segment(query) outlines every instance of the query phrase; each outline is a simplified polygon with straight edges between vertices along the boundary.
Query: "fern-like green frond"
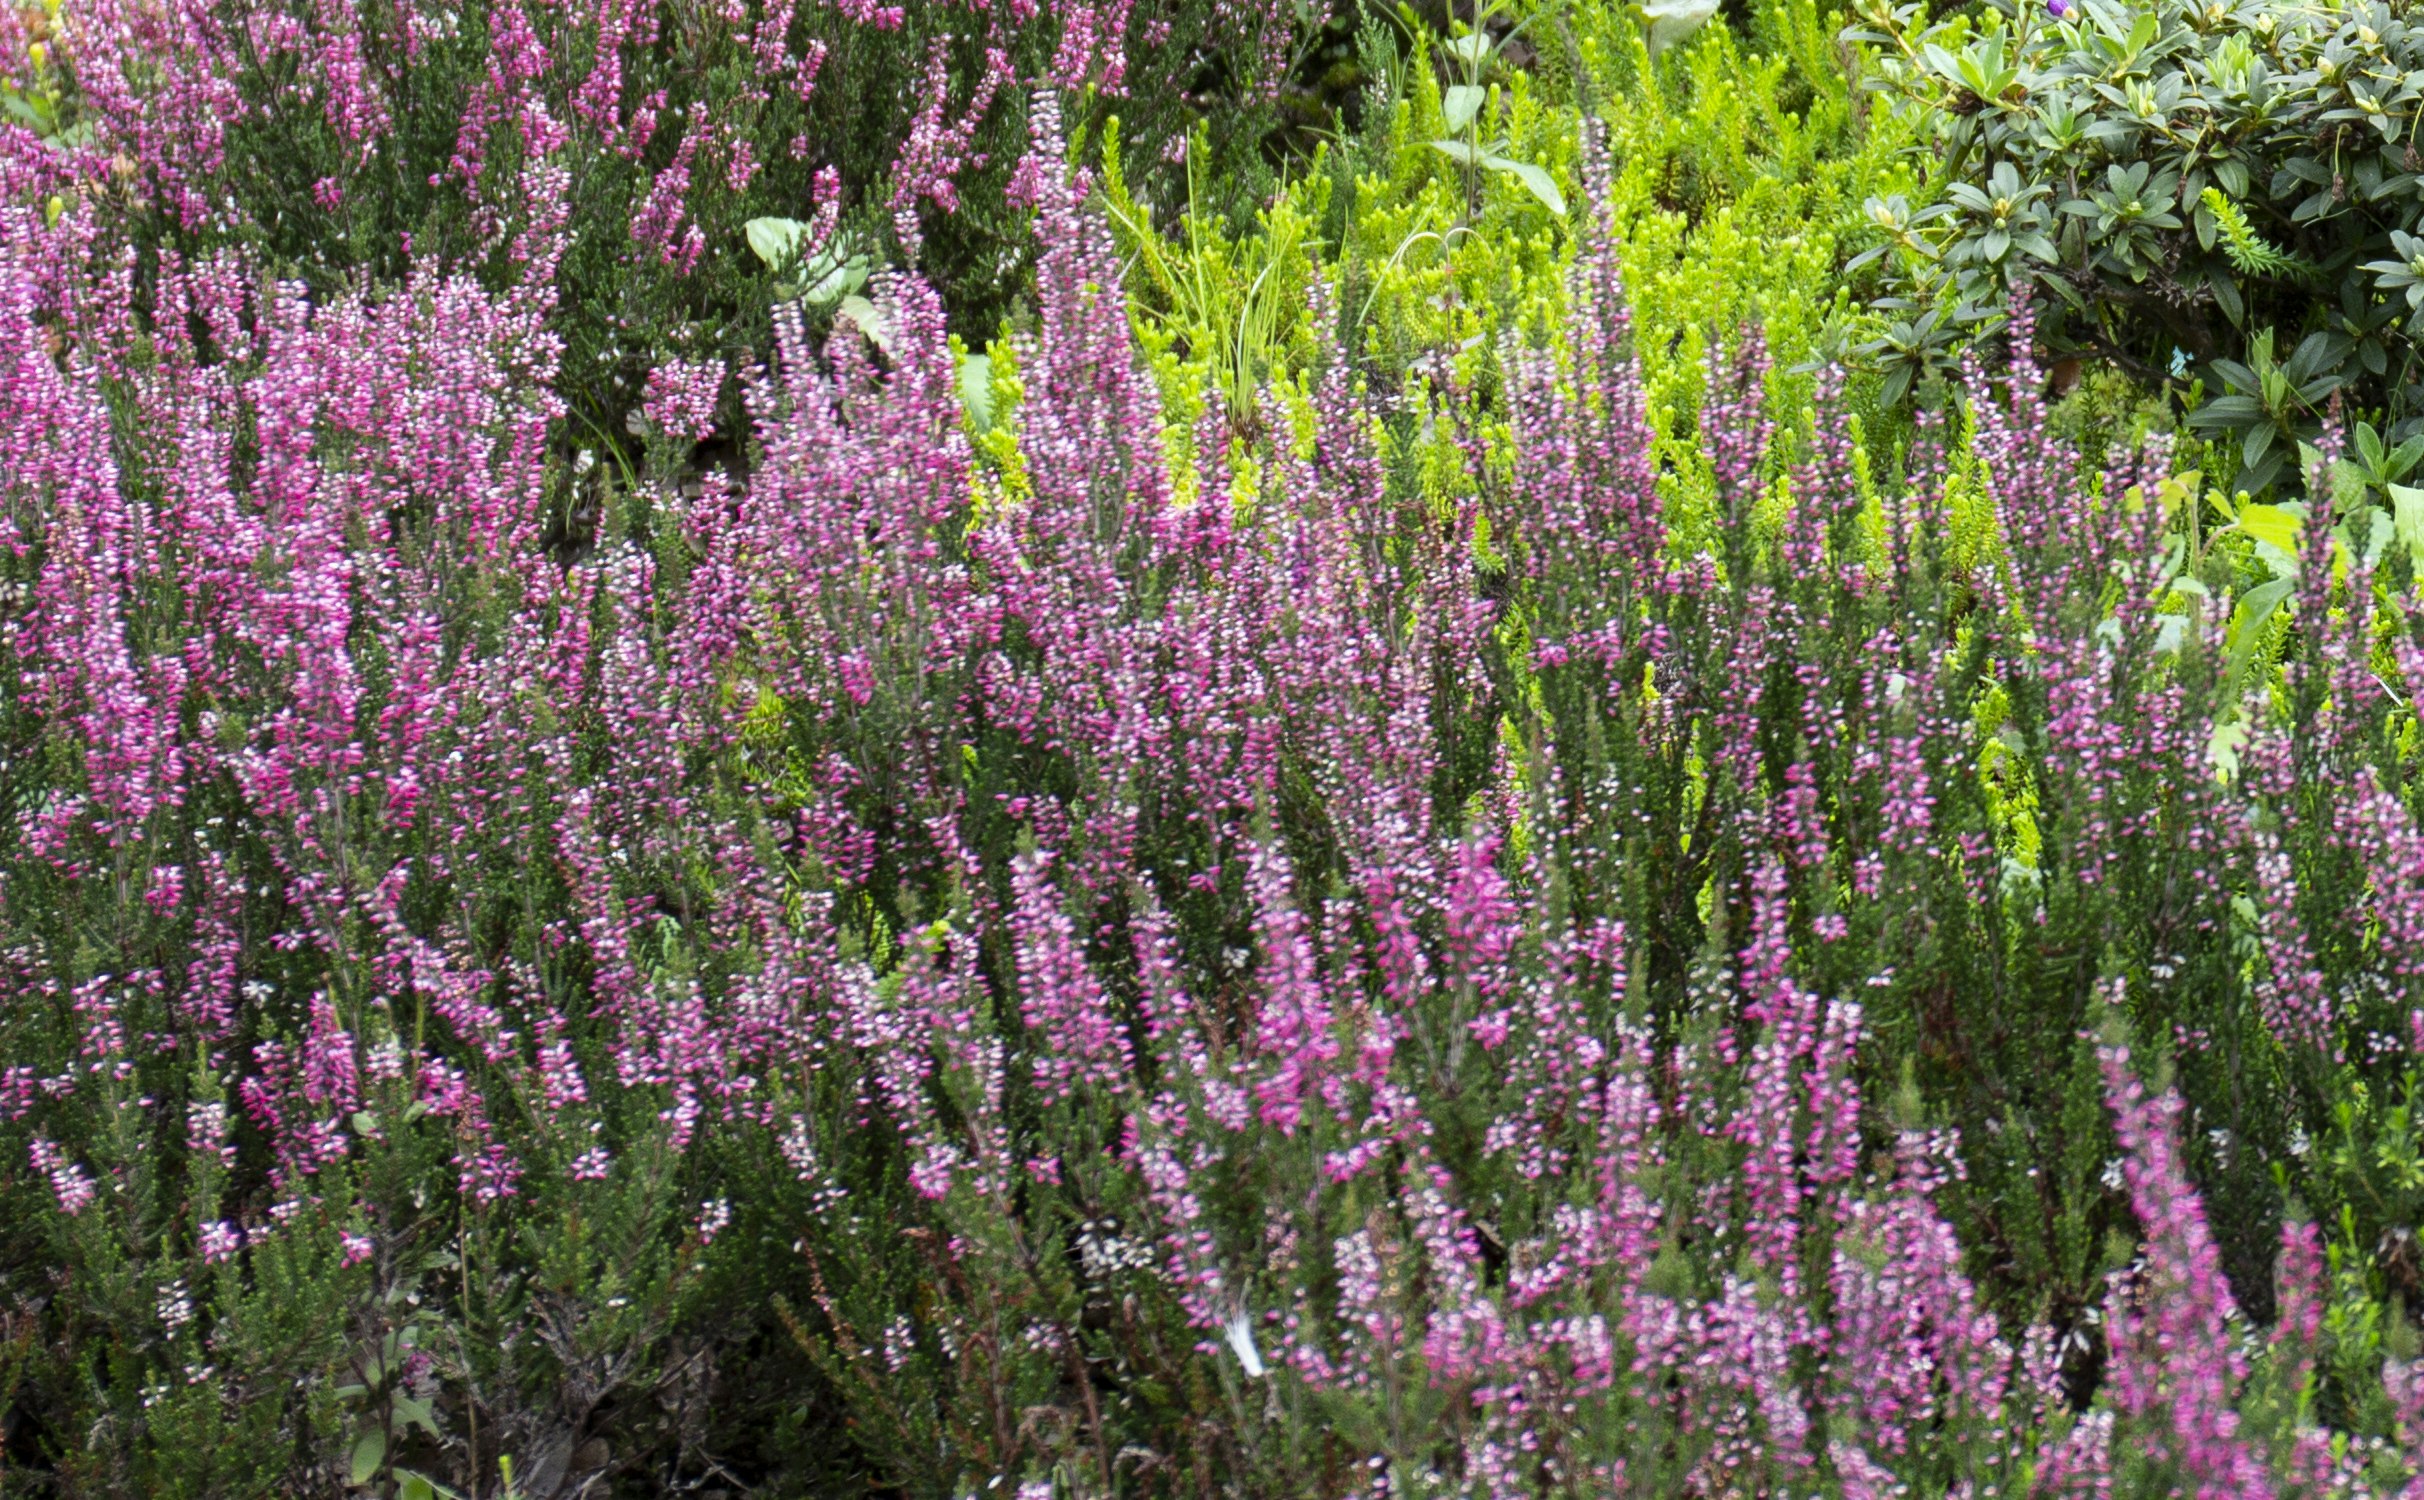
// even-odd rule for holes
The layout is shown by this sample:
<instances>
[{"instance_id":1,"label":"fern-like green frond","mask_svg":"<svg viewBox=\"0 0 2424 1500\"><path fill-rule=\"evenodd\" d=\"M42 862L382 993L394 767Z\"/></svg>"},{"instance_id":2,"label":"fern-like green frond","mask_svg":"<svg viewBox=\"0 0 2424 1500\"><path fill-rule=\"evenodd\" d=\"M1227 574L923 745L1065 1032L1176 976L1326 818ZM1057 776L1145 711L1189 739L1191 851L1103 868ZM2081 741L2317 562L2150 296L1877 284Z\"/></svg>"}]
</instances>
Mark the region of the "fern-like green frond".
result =
<instances>
[{"instance_id":1,"label":"fern-like green frond","mask_svg":"<svg viewBox=\"0 0 2424 1500\"><path fill-rule=\"evenodd\" d=\"M2251 228L2243 211L2216 187L2207 186L2201 200L2216 222L2226 257L2241 275L2313 280L2320 276L2320 268L2305 258L2275 249Z\"/></svg>"}]
</instances>

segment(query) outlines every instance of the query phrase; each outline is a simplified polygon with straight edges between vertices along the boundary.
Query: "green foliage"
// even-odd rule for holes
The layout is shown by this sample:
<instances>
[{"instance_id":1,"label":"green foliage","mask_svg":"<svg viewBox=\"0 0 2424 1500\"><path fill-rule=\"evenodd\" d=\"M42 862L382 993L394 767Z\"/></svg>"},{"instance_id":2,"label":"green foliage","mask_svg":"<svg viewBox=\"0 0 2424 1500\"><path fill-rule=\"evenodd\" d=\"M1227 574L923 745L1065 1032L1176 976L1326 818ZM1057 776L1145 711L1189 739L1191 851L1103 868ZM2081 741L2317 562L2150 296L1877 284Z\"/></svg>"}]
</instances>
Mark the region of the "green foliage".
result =
<instances>
[{"instance_id":1,"label":"green foliage","mask_svg":"<svg viewBox=\"0 0 2424 1500\"><path fill-rule=\"evenodd\" d=\"M1104 134L1106 193L1123 248L1135 257L1136 327L1183 432L1211 394L1238 432L1257 430L1253 382L1299 376L1312 349L1310 318L1326 311L1368 380L1395 388L1423 361L1445 357L1453 379L1494 389L1506 341L1537 344L1556 323L1583 190L1575 147L1582 128L1604 131L1613 168L1598 210L1611 216L1659 426L1689 430L1712 345L1760 325L1782 372L1811 364L1861 321L1857 297L1837 272L1867 196L1914 185L1899 155L1908 133L1896 118L1861 116L1819 14L1806 0L1763 0L1750 30L1773 50L1752 50L1721 22L1658 41L1660 18L1605 0L1573 3L1488 7L1453 37L1369 20L1362 35L1362 124L1293 172L1248 223L1222 218L1191 165L1184 205L1157 207L1126 179L1125 122Z\"/></svg>"},{"instance_id":2,"label":"green foliage","mask_svg":"<svg viewBox=\"0 0 2424 1500\"><path fill-rule=\"evenodd\" d=\"M2424 323L2414 228L2421 187L2413 138L2424 109L2424 33L2401 8L2376 4L2283 7L2254 0L2040 3L2004 0L1931 18L1925 6L1865 0L1847 37L1874 49L1866 79L1918 133L1915 144L1935 160L1926 201L1881 196L1871 209L1908 324L1885 353L1921 372L1941 365L1965 332L1991 325L2014 290L2043 289L2040 330L2053 354L2111 360L2149 383L2194 369L2231 394L2192 419L2243 444L2227 478L2237 489L2300 482L2292 461L2298 440L2314 441L2331 396L2377 417L2394 443L2424 429L2424 399L2412 336ZM2274 339L2296 352L2273 366Z\"/></svg>"}]
</instances>

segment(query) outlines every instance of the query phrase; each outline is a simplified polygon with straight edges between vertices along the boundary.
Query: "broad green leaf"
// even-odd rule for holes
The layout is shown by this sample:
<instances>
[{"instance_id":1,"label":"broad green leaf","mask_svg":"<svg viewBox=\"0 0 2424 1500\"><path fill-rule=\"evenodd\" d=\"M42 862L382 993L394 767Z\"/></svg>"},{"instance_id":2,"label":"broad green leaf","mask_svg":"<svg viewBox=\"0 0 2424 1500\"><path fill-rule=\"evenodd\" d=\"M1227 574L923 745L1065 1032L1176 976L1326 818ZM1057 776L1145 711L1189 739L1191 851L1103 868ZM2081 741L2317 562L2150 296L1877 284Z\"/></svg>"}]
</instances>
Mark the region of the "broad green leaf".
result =
<instances>
[{"instance_id":1,"label":"broad green leaf","mask_svg":"<svg viewBox=\"0 0 2424 1500\"><path fill-rule=\"evenodd\" d=\"M968 422L978 432L990 431L994 425L990 356L982 352L965 355L959 364L958 388Z\"/></svg>"},{"instance_id":2,"label":"broad green leaf","mask_svg":"<svg viewBox=\"0 0 2424 1500\"><path fill-rule=\"evenodd\" d=\"M1641 8L1650 25L1650 47L1654 54L1695 33L1715 15L1719 7L1718 0L1643 0Z\"/></svg>"},{"instance_id":3,"label":"broad green leaf","mask_svg":"<svg viewBox=\"0 0 2424 1500\"><path fill-rule=\"evenodd\" d=\"M2347 559L2353 555L2369 569L2377 566L2394 534L2395 525L2391 514L2380 506L2366 506L2351 516L2335 533L2335 548L2339 565L2335 569L2335 579L2344 575Z\"/></svg>"},{"instance_id":4,"label":"broad green leaf","mask_svg":"<svg viewBox=\"0 0 2424 1500\"><path fill-rule=\"evenodd\" d=\"M44 114L15 90L11 89L0 89L0 108L38 132L42 131L48 124Z\"/></svg>"},{"instance_id":5,"label":"broad green leaf","mask_svg":"<svg viewBox=\"0 0 2424 1500\"><path fill-rule=\"evenodd\" d=\"M2411 556L2419 567L2424 567L2424 488L2393 484L2388 487L2392 503L2392 514L2396 538L2409 548Z\"/></svg>"},{"instance_id":6,"label":"broad green leaf","mask_svg":"<svg viewBox=\"0 0 2424 1500\"><path fill-rule=\"evenodd\" d=\"M1562 217L1566 212L1566 204L1554 179L1546 170L1538 165L1495 156L1483 157L1484 165L1495 171L1513 175L1554 214Z\"/></svg>"},{"instance_id":7,"label":"broad green leaf","mask_svg":"<svg viewBox=\"0 0 2424 1500\"><path fill-rule=\"evenodd\" d=\"M1486 100L1487 90L1481 87L1459 84L1447 89L1443 99L1443 115L1447 129L1453 132L1463 132L1472 124Z\"/></svg>"},{"instance_id":8,"label":"broad green leaf","mask_svg":"<svg viewBox=\"0 0 2424 1500\"><path fill-rule=\"evenodd\" d=\"M2261 503L2252 503L2239 510L2236 525L2257 540L2277 547L2294 558L2297 554L2301 518L2277 505Z\"/></svg>"},{"instance_id":9,"label":"broad green leaf","mask_svg":"<svg viewBox=\"0 0 2424 1500\"><path fill-rule=\"evenodd\" d=\"M1468 166L1480 165L1484 155L1468 142L1456 140L1435 140L1429 143L1432 147L1453 159Z\"/></svg>"},{"instance_id":10,"label":"broad green leaf","mask_svg":"<svg viewBox=\"0 0 2424 1500\"><path fill-rule=\"evenodd\" d=\"M1464 36L1450 39L1442 43L1442 50L1459 59L1476 68L1487 58L1492 48L1486 35L1479 33L1471 33Z\"/></svg>"},{"instance_id":11,"label":"broad green leaf","mask_svg":"<svg viewBox=\"0 0 2424 1500\"><path fill-rule=\"evenodd\" d=\"M2294 578L2274 578L2250 590L2241 600L2234 616L2225 676L2226 689L2233 705L2245 691L2247 674L2268 625L2295 585Z\"/></svg>"},{"instance_id":12,"label":"broad green leaf","mask_svg":"<svg viewBox=\"0 0 2424 1500\"><path fill-rule=\"evenodd\" d=\"M2158 656L2175 656L2181 647L2189 621L2188 616L2175 612L2167 612L2156 615L2157 632L2154 650Z\"/></svg>"},{"instance_id":13,"label":"broad green leaf","mask_svg":"<svg viewBox=\"0 0 2424 1500\"><path fill-rule=\"evenodd\" d=\"M820 306L861 290L868 278L870 265L863 254L843 260L836 249L828 248L810 262L803 279L805 284L804 297L811 304Z\"/></svg>"},{"instance_id":14,"label":"broad green leaf","mask_svg":"<svg viewBox=\"0 0 2424 1500\"><path fill-rule=\"evenodd\" d=\"M353 1447L350 1464L351 1482L357 1486L366 1485L377 1473L384 1461L387 1449L387 1434L376 1426L364 1430Z\"/></svg>"},{"instance_id":15,"label":"broad green leaf","mask_svg":"<svg viewBox=\"0 0 2424 1500\"><path fill-rule=\"evenodd\" d=\"M391 1397L392 1408L396 1416L406 1423L422 1427L433 1438L442 1437L435 1420L430 1403L401 1395Z\"/></svg>"},{"instance_id":16,"label":"broad green leaf","mask_svg":"<svg viewBox=\"0 0 2424 1500\"><path fill-rule=\"evenodd\" d=\"M799 221L778 217L764 217L748 221L744 227L747 240L751 248L770 269L781 270L791 261L807 231L807 226Z\"/></svg>"},{"instance_id":17,"label":"broad green leaf","mask_svg":"<svg viewBox=\"0 0 2424 1500\"><path fill-rule=\"evenodd\" d=\"M842 298L838 311L839 317L849 320L886 356L894 355L893 333L888 320L877 306L863 296L852 294Z\"/></svg>"}]
</instances>

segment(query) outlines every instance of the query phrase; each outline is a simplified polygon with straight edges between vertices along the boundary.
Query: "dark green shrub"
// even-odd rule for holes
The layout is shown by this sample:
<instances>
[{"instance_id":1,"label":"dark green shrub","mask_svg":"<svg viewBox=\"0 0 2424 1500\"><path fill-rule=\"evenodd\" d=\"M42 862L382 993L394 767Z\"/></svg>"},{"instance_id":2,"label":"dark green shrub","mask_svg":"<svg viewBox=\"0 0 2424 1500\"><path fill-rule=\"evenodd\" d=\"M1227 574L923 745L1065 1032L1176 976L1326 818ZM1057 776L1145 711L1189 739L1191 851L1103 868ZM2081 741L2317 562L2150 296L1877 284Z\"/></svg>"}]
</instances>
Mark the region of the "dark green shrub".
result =
<instances>
[{"instance_id":1,"label":"dark green shrub","mask_svg":"<svg viewBox=\"0 0 2424 1500\"><path fill-rule=\"evenodd\" d=\"M1944 365L1966 331L1992 321L2014 290L2043 288L2040 331L2054 356L2109 360L2149 384L2196 374L2211 397L2190 422L2236 442L2236 484L2297 483L2296 444L2319 435L2329 399L2374 415L2393 445L2424 428L2424 393L2412 335L2424 322L2424 244L2411 238L2424 198L2416 131L2424 112L2424 28L2392 4L2278 5L2256 0L1995 0L1931 21L1926 5L1864 0L1846 37L1866 45L1870 85L1922 128L1935 199L1883 196L1869 205L1897 280L1901 329L1873 346L1902 384Z\"/></svg>"}]
</instances>

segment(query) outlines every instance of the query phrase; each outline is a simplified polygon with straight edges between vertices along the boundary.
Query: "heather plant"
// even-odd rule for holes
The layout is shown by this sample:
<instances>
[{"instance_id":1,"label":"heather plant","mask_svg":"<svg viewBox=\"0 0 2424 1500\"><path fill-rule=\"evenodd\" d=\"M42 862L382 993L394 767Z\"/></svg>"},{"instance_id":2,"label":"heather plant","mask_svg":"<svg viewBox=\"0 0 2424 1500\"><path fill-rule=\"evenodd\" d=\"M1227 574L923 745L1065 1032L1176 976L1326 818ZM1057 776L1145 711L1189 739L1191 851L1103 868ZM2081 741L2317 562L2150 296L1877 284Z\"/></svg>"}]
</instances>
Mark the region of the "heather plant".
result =
<instances>
[{"instance_id":1,"label":"heather plant","mask_svg":"<svg viewBox=\"0 0 2424 1500\"><path fill-rule=\"evenodd\" d=\"M2371 427L2320 425L2305 503L2247 503L2116 423L2086 452L2045 403L2028 302L1938 406L1888 430L1817 352L1831 213L1875 170L1843 94L1809 80L1812 12L1760 11L1757 62L1720 22L1679 40L1577 5L1523 36L1572 38L1573 68L1484 77L1405 50L1402 90L1233 241L1205 193L1174 221L1112 136L1098 185L1052 91L1017 96L1031 139L996 163L1036 265L1031 308L974 358L936 281L877 255L835 196L714 244L784 294L761 361L710 343L638 354L627 444L580 439L567 266L587 234L576 136L524 163L473 257L426 239L350 280L313 281L242 204L193 244L149 240L93 140L1 137L0 958L0 1341L7 1484L60 1494L895 1494L2360 1496L2424 1485L2415 1124L2419 539ZM1550 176L1460 169L1447 91L1487 85L1462 127ZM1634 102L1582 127L1555 93L1593 79ZM186 172L194 135L131 144Z\"/></svg>"},{"instance_id":2,"label":"heather plant","mask_svg":"<svg viewBox=\"0 0 2424 1500\"><path fill-rule=\"evenodd\" d=\"M2184 583L2228 592L2237 534L2170 551L2180 488L2132 454L2087 477L2031 417L2026 369L1905 455L1869 455L1822 412L1806 452L1766 416L1756 342L1713 370L1697 483L1662 475L1594 160L1555 326L1504 338L1496 392L1421 372L1392 394L1357 381L1319 281L1307 379L1270 395L1256 444L1196 443L1173 475L1108 222L1064 170L1050 111L1017 186L1039 221L1040 315L992 368L993 421L972 433L938 298L915 278L878 278L890 357L848 327L818 351L796 311L751 391L752 471L683 487L679 436L705 419L690 375L659 382L642 484L603 492L597 549L565 565L548 552L554 229L525 236L506 293L440 271L319 306L228 253L162 268L147 320L92 216L11 211L11 861L13 1236L24 1462L73 1491L460 1490L704 1481L966 1493L1000 1477L1080 1491L1760 1491L2145 1486L2276 1471L2346 1488L2400 1450L2330 1445L2317 1410L2395 1445L2406 1376L2335 1332L2324 1408L2314 1332L2248 1363L2175 1093L2147 1094L2105 1017L2167 1040L2196 1124L2294 1170L2277 1130L2405 1010L2397 954L2362 937L2395 915L2406 805L2377 789L2355 845L2302 801L2332 793L2266 698L2332 695L2312 744L2395 776L2394 728L2349 657L2399 616L2406 560L2360 546L2336 586L2320 519L2299 547L2304 591L2241 701L2216 692L2232 626ZM2367 1308L2365 1219L2344 1190L2334 1247ZM2108 1286L2103 1237L2137 1225L2146 1258ZM2253 1191L2229 1160L2204 1162L2218 1203ZM2175 860L2182 916L2144 904ZM1909 1078L1880 1111L1880 1056Z\"/></svg>"},{"instance_id":3,"label":"heather plant","mask_svg":"<svg viewBox=\"0 0 2424 1500\"><path fill-rule=\"evenodd\" d=\"M839 215L857 252L922 271L967 330L990 334L1011 309L1021 272L1017 215L1002 195L1025 140L1024 101L1042 83L1121 111L1156 180L1173 172L1197 120L1218 122L1203 139L1217 183L1251 185L1309 12L1256 0L987 5L747 4L554 9L513 4L315 6L226 0L158 5L99 2L0 16L0 81L13 118L43 133L59 150L18 156L35 194L95 200L136 250L144 287L162 254L197 261L232 245L326 301L362 279L395 283L423 264L474 273L493 293L521 274L508 260L535 213L564 213L551 324L564 347L554 377L574 443L628 464L650 381L665 365L745 364L769 347L769 275L747 246L749 225ZM723 461L744 423L735 390L701 392L717 409Z\"/></svg>"}]
</instances>

